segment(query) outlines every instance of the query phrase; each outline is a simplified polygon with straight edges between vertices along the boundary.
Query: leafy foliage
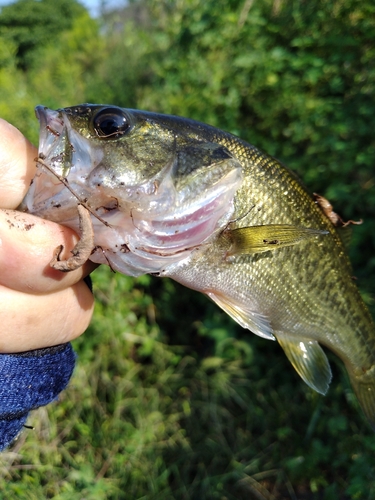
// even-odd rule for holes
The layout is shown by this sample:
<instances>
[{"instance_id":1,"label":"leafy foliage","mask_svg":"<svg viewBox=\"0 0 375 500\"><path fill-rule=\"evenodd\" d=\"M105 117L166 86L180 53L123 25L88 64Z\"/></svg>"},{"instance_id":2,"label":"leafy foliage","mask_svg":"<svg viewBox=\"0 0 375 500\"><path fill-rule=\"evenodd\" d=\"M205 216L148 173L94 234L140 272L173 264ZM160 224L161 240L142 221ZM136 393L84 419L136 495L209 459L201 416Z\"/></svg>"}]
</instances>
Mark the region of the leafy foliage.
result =
<instances>
[{"instance_id":1,"label":"leafy foliage","mask_svg":"<svg viewBox=\"0 0 375 500\"><path fill-rule=\"evenodd\" d=\"M276 344L250 336L204 298L168 280L157 280L146 276L135 280L100 269L94 275L97 304L94 320L85 336L74 343L80 358L71 387L62 394L60 403L34 413L31 420L36 432L25 431L13 449L0 458L0 494L5 498L73 498L311 499L371 499L375 497L374 439L362 417L343 370L332 354L334 379L327 398L315 394L299 380ZM39 130L32 107L41 103L54 108L85 102L105 102L192 117L231 131L277 157L298 172L310 190L327 196L344 219L364 219L363 225L354 228L351 254L359 285L373 312L375 289L375 199L374 154L375 106L373 99L375 84L375 8L371 1L227 0L135 1L94 21L76 1L20 0L0 11L0 113L36 142Z\"/></svg>"},{"instance_id":2,"label":"leafy foliage","mask_svg":"<svg viewBox=\"0 0 375 500\"><path fill-rule=\"evenodd\" d=\"M57 3L52 0L19 0L16 5L12 5L4 6L1 11L0 22L0 33L4 38L13 42L17 48L16 57L17 62L23 69L27 69L38 52L38 48L55 39L57 34L71 28L74 18L84 13L85 9L75 0L60 0Z\"/></svg>"}]
</instances>

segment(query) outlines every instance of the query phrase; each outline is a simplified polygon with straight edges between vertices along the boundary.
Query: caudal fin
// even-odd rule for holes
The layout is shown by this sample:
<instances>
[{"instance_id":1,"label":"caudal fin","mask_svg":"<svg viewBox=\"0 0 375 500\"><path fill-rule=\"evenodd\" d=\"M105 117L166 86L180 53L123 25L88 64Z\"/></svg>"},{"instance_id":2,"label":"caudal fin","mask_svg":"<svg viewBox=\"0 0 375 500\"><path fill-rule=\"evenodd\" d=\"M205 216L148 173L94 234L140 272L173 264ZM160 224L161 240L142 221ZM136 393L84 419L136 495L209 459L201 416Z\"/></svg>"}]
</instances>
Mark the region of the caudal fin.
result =
<instances>
[{"instance_id":1,"label":"caudal fin","mask_svg":"<svg viewBox=\"0 0 375 500\"><path fill-rule=\"evenodd\" d=\"M374 431L375 431L375 365L373 365L370 370L364 373L362 377L350 376L352 385L362 409Z\"/></svg>"}]
</instances>

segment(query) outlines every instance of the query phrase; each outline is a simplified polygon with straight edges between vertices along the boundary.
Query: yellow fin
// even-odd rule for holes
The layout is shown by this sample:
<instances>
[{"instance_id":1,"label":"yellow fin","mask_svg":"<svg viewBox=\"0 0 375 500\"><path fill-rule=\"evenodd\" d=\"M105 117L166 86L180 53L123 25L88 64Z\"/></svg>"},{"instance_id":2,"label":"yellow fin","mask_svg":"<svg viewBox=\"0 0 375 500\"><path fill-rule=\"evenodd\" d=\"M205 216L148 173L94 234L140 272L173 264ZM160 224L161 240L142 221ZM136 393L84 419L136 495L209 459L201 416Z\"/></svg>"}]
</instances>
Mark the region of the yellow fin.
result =
<instances>
[{"instance_id":1,"label":"yellow fin","mask_svg":"<svg viewBox=\"0 0 375 500\"><path fill-rule=\"evenodd\" d=\"M275 340L269 320L263 314L253 311L250 306L248 308L235 303L229 298L217 293L209 292L206 294L234 320L244 328L248 329L259 336L271 340Z\"/></svg>"},{"instance_id":2,"label":"yellow fin","mask_svg":"<svg viewBox=\"0 0 375 500\"><path fill-rule=\"evenodd\" d=\"M307 385L321 394L325 395L329 387L330 382L332 378L332 374L328 360L323 350L316 340L303 340L297 339L293 336L277 332L275 335L289 360L297 372Z\"/></svg>"},{"instance_id":3,"label":"yellow fin","mask_svg":"<svg viewBox=\"0 0 375 500\"><path fill-rule=\"evenodd\" d=\"M231 244L227 252L227 257L244 254L248 254L259 253L277 249L281 247L291 246L309 238L328 234L328 231L301 227L290 225L284 225L277 224L273 225L252 226L223 231L223 237L229 240Z\"/></svg>"}]
</instances>

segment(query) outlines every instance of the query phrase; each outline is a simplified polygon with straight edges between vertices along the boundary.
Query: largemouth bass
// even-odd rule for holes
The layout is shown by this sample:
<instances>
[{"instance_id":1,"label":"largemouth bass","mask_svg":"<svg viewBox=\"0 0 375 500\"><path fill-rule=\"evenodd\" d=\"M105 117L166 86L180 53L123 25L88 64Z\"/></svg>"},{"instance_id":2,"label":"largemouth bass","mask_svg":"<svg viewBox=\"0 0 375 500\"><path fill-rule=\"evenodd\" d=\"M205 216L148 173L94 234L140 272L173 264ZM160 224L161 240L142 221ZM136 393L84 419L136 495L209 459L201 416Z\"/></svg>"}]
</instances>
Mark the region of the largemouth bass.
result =
<instances>
[{"instance_id":1,"label":"largemouth bass","mask_svg":"<svg viewBox=\"0 0 375 500\"><path fill-rule=\"evenodd\" d=\"M327 392L331 379L331 370L326 356L320 344L332 350L344 363L359 401L371 424L375 429L375 326L352 278L352 269L340 234L328 216L307 192L295 175L277 161L236 137L213 127L188 119L104 105L85 104L54 111L38 105L36 111L40 124L39 169L20 209L80 231L79 204L86 208L93 231L93 239L87 255L94 262L110 265L114 270L133 276L149 273L161 277L170 277L188 287L206 294L243 327L260 336L278 341L297 372L310 387L323 394Z\"/></svg>"}]
</instances>

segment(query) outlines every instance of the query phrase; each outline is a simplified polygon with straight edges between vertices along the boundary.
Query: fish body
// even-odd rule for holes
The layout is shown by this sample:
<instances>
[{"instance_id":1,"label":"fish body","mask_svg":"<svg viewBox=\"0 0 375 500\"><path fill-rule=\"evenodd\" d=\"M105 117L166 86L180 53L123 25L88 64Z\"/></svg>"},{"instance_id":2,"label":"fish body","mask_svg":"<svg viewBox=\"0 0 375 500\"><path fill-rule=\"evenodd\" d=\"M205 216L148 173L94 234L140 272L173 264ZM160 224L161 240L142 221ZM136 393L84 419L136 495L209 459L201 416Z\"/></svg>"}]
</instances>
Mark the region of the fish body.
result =
<instances>
[{"instance_id":1,"label":"fish body","mask_svg":"<svg viewBox=\"0 0 375 500\"><path fill-rule=\"evenodd\" d=\"M233 135L207 125L188 119L108 106L86 104L54 111L38 106L37 113L41 126L39 156L50 169L41 167L22 205L22 209L78 230L77 202L83 203L90 208L96 244L89 259L108 265L122 273L135 276L146 273L171 278L208 296L242 326L263 337L277 340L299 374L309 386L321 393L326 394L331 378L329 363L320 344L330 349L344 362L356 395L371 425L375 428L375 326L352 278L352 269L340 234L330 219L308 193L294 174L274 159ZM70 190L58 180L51 170L69 183Z\"/></svg>"}]
</instances>

